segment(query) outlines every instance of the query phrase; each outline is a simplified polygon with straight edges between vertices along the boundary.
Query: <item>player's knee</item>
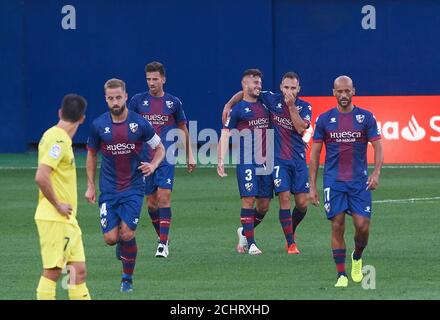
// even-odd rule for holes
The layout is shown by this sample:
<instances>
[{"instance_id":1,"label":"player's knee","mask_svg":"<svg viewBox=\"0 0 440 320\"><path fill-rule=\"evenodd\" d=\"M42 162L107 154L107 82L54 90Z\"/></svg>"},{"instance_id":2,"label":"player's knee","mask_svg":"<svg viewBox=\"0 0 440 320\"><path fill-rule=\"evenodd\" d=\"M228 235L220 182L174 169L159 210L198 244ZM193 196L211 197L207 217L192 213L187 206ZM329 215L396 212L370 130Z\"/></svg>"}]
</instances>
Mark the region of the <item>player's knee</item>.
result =
<instances>
[{"instance_id":1,"label":"player's knee","mask_svg":"<svg viewBox=\"0 0 440 320\"><path fill-rule=\"evenodd\" d=\"M51 280L56 282L59 278L61 275L62 270L59 268L56 268L52 269L44 269L43 274L44 277Z\"/></svg>"},{"instance_id":2,"label":"player's knee","mask_svg":"<svg viewBox=\"0 0 440 320\"><path fill-rule=\"evenodd\" d=\"M250 197L245 197L243 198L242 199L242 207L246 209L252 209L254 207L255 199L256 198Z\"/></svg>"},{"instance_id":3,"label":"player's knee","mask_svg":"<svg viewBox=\"0 0 440 320\"><path fill-rule=\"evenodd\" d=\"M152 204L148 203L148 211L151 212L156 212L158 209L158 204L156 203Z\"/></svg>"},{"instance_id":4,"label":"player's knee","mask_svg":"<svg viewBox=\"0 0 440 320\"><path fill-rule=\"evenodd\" d=\"M124 229L121 229L120 235L120 239L123 241L128 241L134 238L135 234L134 231L128 228Z\"/></svg>"},{"instance_id":5,"label":"player's knee","mask_svg":"<svg viewBox=\"0 0 440 320\"><path fill-rule=\"evenodd\" d=\"M332 223L332 227L333 233L335 233L339 234L344 233L345 229L345 223L343 222L337 221L333 221Z\"/></svg>"},{"instance_id":6,"label":"player's knee","mask_svg":"<svg viewBox=\"0 0 440 320\"><path fill-rule=\"evenodd\" d=\"M296 207L299 211L304 212L307 210L308 203L308 199L306 198L298 200L295 204Z\"/></svg>"},{"instance_id":7,"label":"player's knee","mask_svg":"<svg viewBox=\"0 0 440 320\"><path fill-rule=\"evenodd\" d=\"M115 245L118 241L118 235L112 234L104 234L104 239L105 243L111 246Z\"/></svg>"},{"instance_id":8,"label":"player's knee","mask_svg":"<svg viewBox=\"0 0 440 320\"><path fill-rule=\"evenodd\" d=\"M171 192L170 192L168 190L158 193L158 204L160 208L169 208L171 205Z\"/></svg>"},{"instance_id":9,"label":"player's knee","mask_svg":"<svg viewBox=\"0 0 440 320\"><path fill-rule=\"evenodd\" d=\"M279 194L280 205L282 209L290 209L291 205L291 200L290 193L288 192L284 192Z\"/></svg>"},{"instance_id":10,"label":"player's knee","mask_svg":"<svg viewBox=\"0 0 440 320\"><path fill-rule=\"evenodd\" d=\"M258 213L263 214L261 215L265 215L269 210L269 205L261 205L263 206L258 206L257 209Z\"/></svg>"},{"instance_id":11,"label":"player's knee","mask_svg":"<svg viewBox=\"0 0 440 320\"><path fill-rule=\"evenodd\" d=\"M70 279L75 283L73 284L78 284L82 283L86 281L87 271L85 265L86 264L82 265L78 265L72 266L72 267L69 272L70 274Z\"/></svg>"},{"instance_id":12,"label":"player's knee","mask_svg":"<svg viewBox=\"0 0 440 320\"><path fill-rule=\"evenodd\" d=\"M360 232L362 234L368 234L369 232L369 223L365 223L361 224L361 225L357 227L358 232Z\"/></svg>"}]
</instances>

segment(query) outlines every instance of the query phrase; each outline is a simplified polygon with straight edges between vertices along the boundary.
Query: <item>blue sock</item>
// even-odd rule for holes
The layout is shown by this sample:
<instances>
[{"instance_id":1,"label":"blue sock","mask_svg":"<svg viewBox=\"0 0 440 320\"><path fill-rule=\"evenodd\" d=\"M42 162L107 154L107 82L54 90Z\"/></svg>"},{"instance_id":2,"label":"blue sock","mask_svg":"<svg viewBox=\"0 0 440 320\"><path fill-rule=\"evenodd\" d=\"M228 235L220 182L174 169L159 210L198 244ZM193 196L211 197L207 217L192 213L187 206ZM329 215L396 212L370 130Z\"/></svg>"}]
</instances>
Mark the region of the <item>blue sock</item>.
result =
<instances>
[{"instance_id":1,"label":"blue sock","mask_svg":"<svg viewBox=\"0 0 440 320\"><path fill-rule=\"evenodd\" d=\"M133 273L135 268L137 252L137 248L136 239L134 238L128 241L120 241L120 255L123 268L123 274L122 276L123 280L129 280L131 281Z\"/></svg>"},{"instance_id":2,"label":"blue sock","mask_svg":"<svg viewBox=\"0 0 440 320\"><path fill-rule=\"evenodd\" d=\"M333 257L336 265L337 273L338 277L342 275L347 276L346 274L345 265L346 253L346 249L334 249L333 251L332 249L333 255Z\"/></svg>"},{"instance_id":3,"label":"blue sock","mask_svg":"<svg viewBox=\"0 0 440 320\"><path fill-rule=\"evenodd\" d=\"M302 212L298 209L295 207L292 213L292 231L294 235L297 227L303 219L307 212L307 208L304 212Z\"/></svg>"},{"instance_id":4,"label":"blue sock","mask_svg":"<svg viewBox=\"0 0 440 320\"><path fill-rule=\"evenodd\" d=\"M159 212L157 211L152 211L148 210L149 215L151 219L152 225L153 225L158 236L160 237L160 219Z\"/></svg>"},{"instance_id":5,"label":"blue sock","mask_svg":"<svg viewBox=\"0 0 440 320\"><path fill-rule=\"evenodd\" d=\"M294 243L292 228L292 219L291 214L289 209L284 210L280 209L279 212L279 220L283 230L288 246L289 246Z\"/></svg>"},{"instance_id":6,"label":"blue sock","mask_svg":"<svg viewBox=\"0 0 440 320\"><path fill-rule=\"evenodd\" d=\"M367 245L367 243L359 242L360 241L355 241L355 249L353 253L353 259L356 260L360 260L362 258L362 254Z\"/></svg>"},{"instance_id":7,"label":"blue sock","mask_svg":"<svg viewBox=\"0 0 440 320\"><path fill-rule=\"evenodd\" d=\"M265 216L265 214L263 214L259 213L255 208L254 215L254 228L255 228L261 223ZM243 236L245 236L244 231L244 227L241 232Z\"/></svg>"}]
</instances>

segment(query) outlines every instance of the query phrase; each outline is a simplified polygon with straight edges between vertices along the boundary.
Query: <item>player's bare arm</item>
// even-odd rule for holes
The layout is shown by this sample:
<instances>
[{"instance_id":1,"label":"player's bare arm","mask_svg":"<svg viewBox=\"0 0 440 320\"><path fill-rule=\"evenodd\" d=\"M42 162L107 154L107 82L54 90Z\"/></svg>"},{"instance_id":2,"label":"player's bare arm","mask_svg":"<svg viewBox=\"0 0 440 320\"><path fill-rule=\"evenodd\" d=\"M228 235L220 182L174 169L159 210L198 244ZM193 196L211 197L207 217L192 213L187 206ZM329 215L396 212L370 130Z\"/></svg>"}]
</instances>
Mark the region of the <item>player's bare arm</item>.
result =
<instances>
[{"instance_id":1,"label":"player's bare arm","mask_svg":"<svg viewBox=\"0 0 440 320\"><path fill-rule=\"evenodd\" d=\"M319 196L317 192L316 181L317 181L317 177L319 166L319 161L323 143L321 142L314 142L312 146L310 162L309 166L310 186L310 190L309 195L311 203L316 206L319 206Z\"/></svg>"},{"instance_id":2,"label":"player's bare arm","mask_svg":"<svg viewBox=\"0 0 440 320\"><path fill-rule=\"evenodd\" d=\"M224 161L226 154L228 151L228 145L230 134L230 130L228 129L223 129L221 135L220 140L218 146L218 161L217 172L220 177L226 177L227 175L224 169Z\"/></svg>"},{"instance_id":3,"label":"player's bare arm","mask_svg":"<svg viewBox=\"0 0 440 320\"><path fill-rule=\"evenodd\" d=\"M308 126L308 125L301 117L294 103L296 99L296 97L291 92L287 92L285 96L285 101L289 109L290 116L293 123L293 125L296 131L301 135L307 130Z\"/></svg>"},{"instance_id":4,"label":"player's bare arm","mask_svg":"<svg viewBox=\"0 0 440 320\"><path fill-rule=\"evenodd\" d=\"M40 164L38 168L36 173L35 180L46 199L57 209L58 213L68 219L72 212L72 206L69 204L61 203L57 198L54 191L50 180L50 176L53 170L51 167L43 164Z\"/></svg>"},{"instance_id":5,"label":"player's bare arm","mask_svg":"<svg viewBox=\"0 0 440 320\"><path fill-rule=\"evenodd\" d=\"M367 183L368 184L367 189L371 190L375 190L378 187L379 183L379 179L384 159L383 150L381 140L371 141L374 151L374 157L375 165L373 173L369 176Z\"/></svg>"},{"instance_id":6,"label":"player's bare arm","mask_svg":"<svg viewBox=\"0 0 440 320\"><path fill-rule=\"evenodd\" d=\"M189 173L193 172L196 167L196 164L192 151L191 143L189 134L188 129L185 122L180 122L178 125L179 129L181 129L184 135L184 140L183 140L185 144L186 156L187 170Z\"/></svg>"},{"instance_id":7,"label":"player's bare arm","mask_svg":"<svg viewBox=\"0 0 440 320\"><path fill-rule=\"evenodd\" d=\"M243 99L243 91L238 91L225 105L222 114L222 121L223 125L225 123L232 108L232 107Z\"/></svg>"},{"instance_id":8,"label":"player's bare arm","mask_svg":"<svg viewBox=\"0 0 440 320\"><path fill-rule=\"evenodd\" d=\"M87 189L85 195L86 200L90 203L92 204L96 203L96 192L95 181L97 165L97 153L93 151L89 150L87 156L86 164L87 182Z\"/></svg>"}]
</instances>

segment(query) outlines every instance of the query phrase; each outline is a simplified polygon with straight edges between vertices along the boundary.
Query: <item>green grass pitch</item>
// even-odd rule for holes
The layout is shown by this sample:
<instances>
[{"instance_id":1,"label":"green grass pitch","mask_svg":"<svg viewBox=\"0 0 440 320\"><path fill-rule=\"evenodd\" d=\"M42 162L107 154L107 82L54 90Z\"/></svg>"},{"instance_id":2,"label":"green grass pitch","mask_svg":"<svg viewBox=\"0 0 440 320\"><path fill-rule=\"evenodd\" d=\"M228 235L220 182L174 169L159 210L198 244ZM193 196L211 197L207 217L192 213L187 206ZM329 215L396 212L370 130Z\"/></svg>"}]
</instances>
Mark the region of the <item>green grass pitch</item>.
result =
<instances>
[{"instance_id":1,"label":"green grass pitch","mask_svg":"<svg viewBox=\"0 0 440 320\"><path fill-rule=\"evenodd\" d=\"M121 295L119 288L121 265L115 258L114 248L105 245L100 231L98 207L87 204L83 196L86 186L84 156L77 158L78 169L79 221L82 229L87 261L88 275L87 283L93 299L177 299L253 299L269 300L290 299L440 299L440 252L437 247L440 242L440 167L422 168L383 168L380 188L374 192L374 200L422 198L435 198L411 202L381 202L373 204L373 215L369 246L364 254L364 264L374 266L376 273L376 289L366 290L351 281L347 289L335 289L335 267L330 250L330 226L321 207L311 207L297 232L297 242L302 253L298 255L287 255L284 248L284 237L278 221L278 199L272 201L270 211L263 222L256 230L256 239L263 252L261 256L240 255L235 252L236 230L239 225L240 200L238 196L234 169L227 169L229 177L222 179L217 176L215 169L201 168L189 176L184 169L177 169L172 202L173 218L170 234L171 243L169 259L155 259L156 238L144 205L141 221L137 231L138 255L134 281L134 293ZM41 261L37 233L33 218L37 197L37 188L33 179L35 170L28 167L36 165L35 155L11 156L1 155L0 159L1 193L0 218L1 280L0 299L34 299L41 270ZM348 254L353 248L353 226L348 216L346 236ZM58 285L57 299L68 299L67 292ZM351 263L348 256L346 270L350 270Z\"/></svg>"}]
</instances>

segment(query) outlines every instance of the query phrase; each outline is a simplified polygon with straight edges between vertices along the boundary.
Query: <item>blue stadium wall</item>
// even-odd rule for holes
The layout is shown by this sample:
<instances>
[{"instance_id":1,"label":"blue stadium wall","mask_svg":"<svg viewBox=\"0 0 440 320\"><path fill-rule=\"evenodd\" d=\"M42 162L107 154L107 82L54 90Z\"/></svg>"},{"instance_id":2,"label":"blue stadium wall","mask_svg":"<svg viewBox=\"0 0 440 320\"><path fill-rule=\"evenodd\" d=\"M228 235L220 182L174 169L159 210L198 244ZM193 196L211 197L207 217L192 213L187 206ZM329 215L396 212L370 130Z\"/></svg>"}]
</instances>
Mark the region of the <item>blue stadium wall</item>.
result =
<instances>
[{"instance_id":1,"label":"blue stadium wall","mask_svg":"<svg viewBox=\"0 0 440 320\"><path fill-rule=\"evenodd\" d=\"M304 96L330 95L333 79L340 74L349 74L355 79L358 95L423 95L440 94L440 1L349 1L237 0L208 1L196 0L166 0L158 1L136 0L72 0L68 1L44 0L0 0L0 17L2 48L0 55L1 85L0 152L24 152L29 144L36 143L46 128L56 123L58 107L64 94L74 92L84 95L89 101L86 125L81 127L75 139L77 143L85 143L91 120L106 110L103 94L103 84L108 78L117 77L127 81L129 95L146 90L143 70L146 63L155 60L163 62L167 68L167 91L182 99L188 118L198 121L198 128L220 128L220 115L223 104L231 94L240 89L240 77L243 70L250 67L259 67L264 73L264 87L276 90L281 76L285 71L294 70L300 73ZM70 4L76 8L76 30L65 30L61 27L62 7ZM363 18L362 7L372 4L376 10L376 29L364 30L360 24Z\"/></svg>"}]
</instances>

